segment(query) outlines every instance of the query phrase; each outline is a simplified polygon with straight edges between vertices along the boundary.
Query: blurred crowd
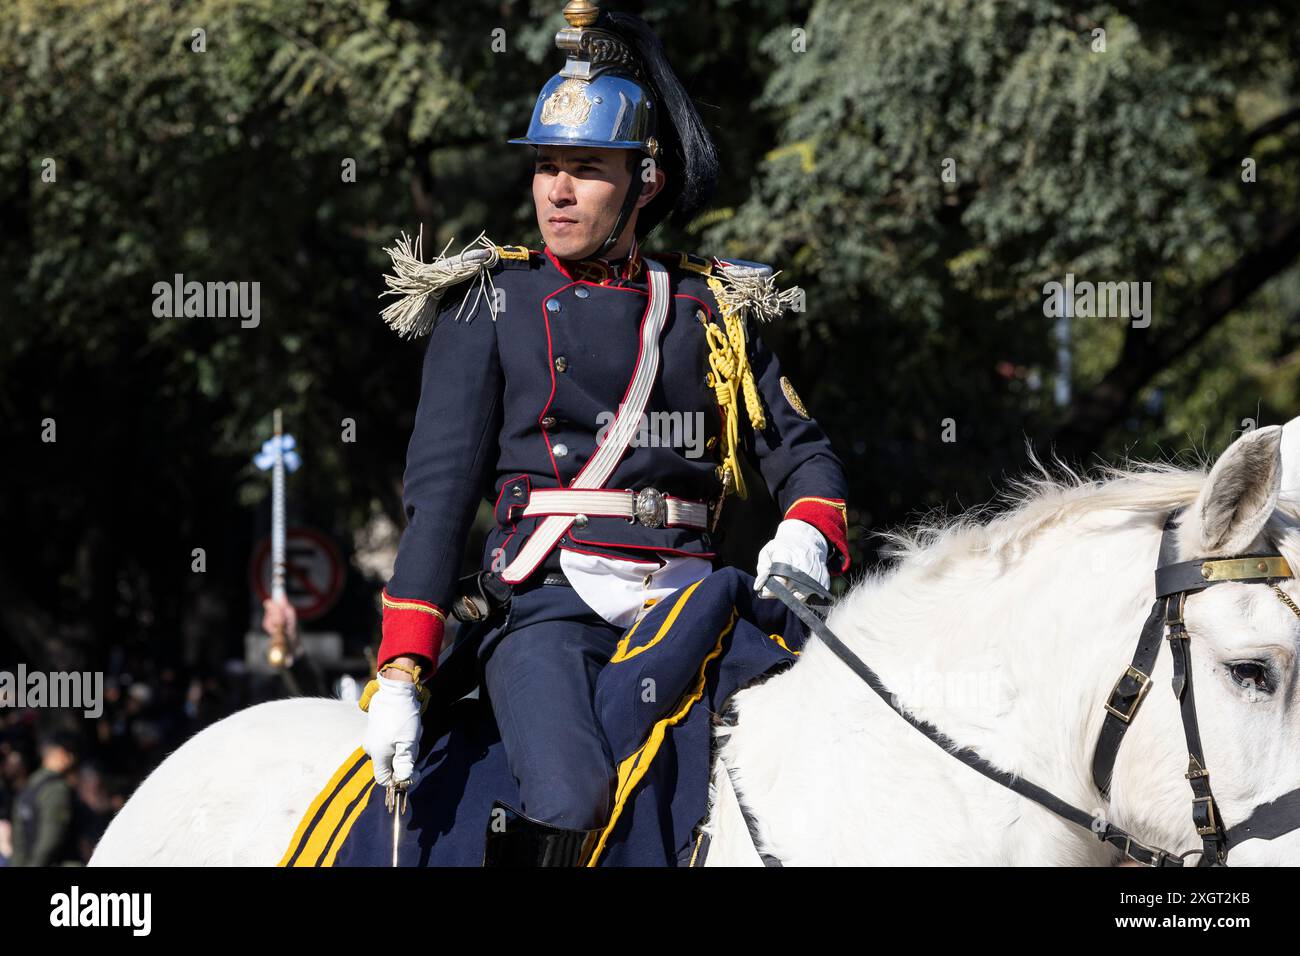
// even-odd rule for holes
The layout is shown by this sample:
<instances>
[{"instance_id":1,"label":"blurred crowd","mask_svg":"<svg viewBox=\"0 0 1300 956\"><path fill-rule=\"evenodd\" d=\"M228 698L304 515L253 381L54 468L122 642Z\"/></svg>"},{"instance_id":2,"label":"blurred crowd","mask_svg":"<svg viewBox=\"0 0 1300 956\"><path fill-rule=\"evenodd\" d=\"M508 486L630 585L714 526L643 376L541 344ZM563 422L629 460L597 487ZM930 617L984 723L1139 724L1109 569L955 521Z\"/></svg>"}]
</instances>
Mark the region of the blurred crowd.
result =
<instances>
[{"instance_id":1,"label":"blurred crowd","mask_svg":"<svg viewBox=\"0 0 1300 956\"><path fill-rule=\"evenodd\" d=\"M172 668L105 674L103 712L98 720L85 720L80 713L14 708L14 701L0 700L0 866L78 865L87 862L108 823L143 779L166 757L197 731L249 702L247 681L213 677L185 677Z\"/></svg>"}]
</instances>

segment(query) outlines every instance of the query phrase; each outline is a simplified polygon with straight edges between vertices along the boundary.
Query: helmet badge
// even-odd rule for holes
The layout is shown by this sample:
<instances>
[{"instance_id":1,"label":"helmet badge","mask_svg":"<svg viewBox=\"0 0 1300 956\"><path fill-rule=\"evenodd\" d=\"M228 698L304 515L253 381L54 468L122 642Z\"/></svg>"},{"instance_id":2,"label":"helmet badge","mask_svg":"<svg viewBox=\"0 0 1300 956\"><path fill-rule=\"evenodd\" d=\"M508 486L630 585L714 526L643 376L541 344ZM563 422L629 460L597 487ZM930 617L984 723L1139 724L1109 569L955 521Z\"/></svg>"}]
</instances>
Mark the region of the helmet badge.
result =
<instances>
[{"instance_id":1,"label":"helmet badge","mask_svg":"<svg viewBox=\"0 0 1300 956\"><path fill-rule=\"evenodd\" d=\"M587 122L593 105L586 95L585 90L586 82L570 77L560 84L544 102L540 118L543 124L581 127Z\"/></svg>"}]
</instances>

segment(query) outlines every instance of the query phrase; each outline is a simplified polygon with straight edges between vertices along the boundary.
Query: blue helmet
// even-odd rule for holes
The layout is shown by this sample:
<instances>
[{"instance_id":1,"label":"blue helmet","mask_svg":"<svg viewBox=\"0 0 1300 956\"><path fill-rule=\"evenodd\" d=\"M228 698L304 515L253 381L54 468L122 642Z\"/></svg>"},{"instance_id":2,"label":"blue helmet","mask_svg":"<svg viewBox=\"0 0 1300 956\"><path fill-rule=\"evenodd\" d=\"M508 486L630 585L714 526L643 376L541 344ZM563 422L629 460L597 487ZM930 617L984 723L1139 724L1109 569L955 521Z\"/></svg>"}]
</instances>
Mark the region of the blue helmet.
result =
<instances>
[{"instance_id":1,"label":"blue helmet","mask_svg":"<svg viewBox=\"0 0 1300 956\"><path fill-rule=\"evenodd\" d=\"M657 106L638 54L625 39L608 29L591 28L601 15L598 6L588 0L572 0L563 10L569 25L556 34L556 46L569 54L563 69L546 83L538 97L526 135L509 141L513 144L573 146L638 150L656 158L660 150L655 135Z\"/></svg>"},{"instance_id":2,"label":"blue helmet","mask_svg":"<svg viewBox=\"0 0 1300 956\"><path fill-rule=\"evenodd\" d=\"M556 34L556 46L568 55L563 69L547 82L539 94L526 135L508 141L512 144L570 146L637 150L665 168L668 177L664 190L643 209L636 229L643 235L671 212L675 224L683 225L705 206L717 179L717 152L691 100L670 67L659 40L645 22L628 14L603 13L592 0L570 0L563 9L568 25ZM633 175L615 229L595 254L600 256L618 241L641 192L641 177Z\"/></svg>"},{"instance_id":3,"label":"blue helmet","mask_svg":"<svg viewBox=\"0 0 1300 956\"><path fill-rule=\"evenodd\" d=\"M564 69L549 80L539 95L527 133L522 137L509 140L513 144L573 146L638 150L652 156L658 154L658 144L654 134L655 126L654 103L644 86L631 76L607 70L590 79L578 76L570 71L573 64L584 62L571 59Z\"/></svg>"}]
</instances>

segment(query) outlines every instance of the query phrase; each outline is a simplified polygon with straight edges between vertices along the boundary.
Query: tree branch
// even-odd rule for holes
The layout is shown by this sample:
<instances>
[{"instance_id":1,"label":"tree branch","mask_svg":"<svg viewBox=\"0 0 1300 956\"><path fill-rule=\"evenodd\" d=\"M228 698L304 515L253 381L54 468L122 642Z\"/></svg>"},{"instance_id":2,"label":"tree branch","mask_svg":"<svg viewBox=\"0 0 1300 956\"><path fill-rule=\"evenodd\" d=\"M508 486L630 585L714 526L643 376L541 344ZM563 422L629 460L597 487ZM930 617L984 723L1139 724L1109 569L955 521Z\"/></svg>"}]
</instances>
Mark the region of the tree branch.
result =
<instances>
[{"instance_id":1,"label":"tree branch","mask_svg":"<svg viewBox=\"0 0 1300 956\"><path fill-rule=\"evenodd\" d=\"M1300 214L1277 219L1266 231L1262 243L1196 292L1181 312L1171 318L1163 334L1153 335L1150 329L1128 328L1121 357L1102 380L1078 398L1053 438L1059 453L1081 459L1096 451L1106 432L1127 413L1138 393L1159 373L1190 352L1214 327L1249 299L1258 288L1300 258Z\"/></svg>"},{"instance_id":2,"label":"tree branch","mask_svg":"<svg viewBox=\"0 0 1300 956\"><path fill-rule=\"evenodd\" d=\"M1300 120L1300 107L1296 107L1264 123L1246 135L1241 142L1237 144L1232 153L1217 161L1209 170L1209 177L1215 178L1238 166L1248 150L1261 139L1280 131Z\"/></svg>"}]
</instances>

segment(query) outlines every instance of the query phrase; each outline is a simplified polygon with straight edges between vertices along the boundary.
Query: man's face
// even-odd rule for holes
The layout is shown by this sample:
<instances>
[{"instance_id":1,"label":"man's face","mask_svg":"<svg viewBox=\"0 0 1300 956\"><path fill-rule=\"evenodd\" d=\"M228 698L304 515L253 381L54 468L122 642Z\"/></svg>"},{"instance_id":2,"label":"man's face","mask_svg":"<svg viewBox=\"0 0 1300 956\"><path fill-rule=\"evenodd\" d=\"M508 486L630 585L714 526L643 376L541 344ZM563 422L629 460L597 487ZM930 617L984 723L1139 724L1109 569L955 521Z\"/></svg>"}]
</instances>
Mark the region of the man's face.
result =
<instances>
[{"instance_id":1,"label":"man's face","mask_svg":"<svg viewBox=\"0 0 1300 956\"><path fill-rule=\"evenodd\" d=\"M631 179L637 173L630 165L636 154L633 150L596 148L577 146L539 146L537 151L533 183L533 195L539 227L545 243L555 255L567 259L582 259L595 253L614 227ZM629 227L635 222L635 215L629 220ZM639 206L650 199L643 196Z\"/></svg>"}]
</instances>

